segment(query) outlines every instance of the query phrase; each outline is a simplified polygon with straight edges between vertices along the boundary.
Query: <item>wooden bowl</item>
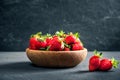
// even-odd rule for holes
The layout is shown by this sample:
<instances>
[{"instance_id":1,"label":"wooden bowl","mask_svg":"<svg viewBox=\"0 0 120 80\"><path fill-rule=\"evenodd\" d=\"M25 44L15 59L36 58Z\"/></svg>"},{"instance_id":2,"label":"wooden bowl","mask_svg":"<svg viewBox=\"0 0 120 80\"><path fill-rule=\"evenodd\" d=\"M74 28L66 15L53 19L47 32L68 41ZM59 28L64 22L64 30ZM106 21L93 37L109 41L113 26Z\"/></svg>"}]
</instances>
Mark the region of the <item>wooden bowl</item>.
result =
<instances>
[{"instance_id":1,"label":"wooden bowl","mask_svg":"<svg viewBox=\"0 0 120 80\"><path fill-rule=\"evenodd\" d=\"M32 63L38 66L47 67L73 67L77 65L85 59L87 54L87 50L85 47L84 50L72 51L44 51L36 50L32 50L28 48L26 50L27 57L31 60Z\"/></svg>"}]
</instances>

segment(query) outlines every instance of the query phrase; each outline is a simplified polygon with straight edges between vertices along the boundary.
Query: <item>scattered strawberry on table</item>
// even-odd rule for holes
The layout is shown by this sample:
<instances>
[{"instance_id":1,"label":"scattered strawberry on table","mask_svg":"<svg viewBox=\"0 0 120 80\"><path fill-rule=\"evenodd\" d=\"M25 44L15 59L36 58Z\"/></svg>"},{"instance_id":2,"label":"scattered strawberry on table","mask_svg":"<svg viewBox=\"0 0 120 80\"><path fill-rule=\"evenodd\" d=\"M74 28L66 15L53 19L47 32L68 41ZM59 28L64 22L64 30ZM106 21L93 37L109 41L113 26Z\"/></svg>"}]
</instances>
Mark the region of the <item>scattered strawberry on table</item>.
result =
<instances>
[{"instance_id":1,"label":"scattered strawberry on table","mask_svg":"<svg viewBox=\"0 0 120 80\"><path fill-rule=\"evenodd\" d=\"M102 53L100 53L96 51L94 51L94 55L89 59L89 71L94 71L98 69L100 64L100 58L102 57Z\"/></svg>"},{"instance_id":2,"label":"scattered strawberry on table","mask_svg":"<svg viewBox=\"0 0 120 80\"><path fill-rule=\"evenodd\" d=\"M71 33L65 33L65 32L61 30L62 31L58 31L53 35L49 34L43 35L42 32L39 32L35 34L31 35L30 39L29 40L29 49L36 50L40 50L55 51L70 51L79 50L83 50L84 48L82 43L79 37L80 37L79 34L80 33L75 33L69 32Z\"/></svg>"},{"instance_id":3,"label":"scattered strawberry on table","mask_svg":"<svg viewBox=\"0 0 120 80\"><path fill-rule=\"evenodd\" d=\"M89 71L93 72L92 71L108 71L111 70L113 66L114 68L117 68L118 67L119 61L113 58L112 59L109 59L109 58L102 58L102 53L99 52L97 51L96 50L94 51L94 55L90 57L90 59L89 59ZM101 59L102 58L102 59Z\"/></svg>"}]
</instances>

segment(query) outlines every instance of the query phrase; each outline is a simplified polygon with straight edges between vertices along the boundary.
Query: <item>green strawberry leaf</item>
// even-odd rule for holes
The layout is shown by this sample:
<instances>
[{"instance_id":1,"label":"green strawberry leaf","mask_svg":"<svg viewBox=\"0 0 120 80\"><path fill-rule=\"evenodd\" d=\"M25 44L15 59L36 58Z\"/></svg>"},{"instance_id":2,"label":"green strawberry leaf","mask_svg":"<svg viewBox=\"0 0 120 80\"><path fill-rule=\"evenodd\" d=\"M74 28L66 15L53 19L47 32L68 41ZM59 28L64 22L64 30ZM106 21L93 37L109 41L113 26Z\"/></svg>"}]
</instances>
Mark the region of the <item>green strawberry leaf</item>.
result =
<instances>
[{"instance_id":1,"label":"green strawberry leaf","mask_svg":"<svg viewBox=\"0 0 120 80\"><path fill-rule=\"evenodd\" d=\"M48 33L47 32L46 37L51 37L52 35Z\"/></svg>"},{"instance_id":2,"label":"green strawberry leaf","mask_svg":"<svg viewBox=\"0 0 120 80\"><path fill-rule=\"evenodd\" d=\"M65 47L69 48L70 50L71 46L65 43L64 42Z\"/></svg>"},{"instance_id":3,"label":"green strawberry leaf","mask_svg":"<svg viewBox=\"0 0 120 80\"><path fill-rule=\"evenodd\" d=\"M99 52L96 50L95 49L93 53L95 53L93 54L100 57L101 59L102 55L103 57L102 52Z\"/></svg>"},{"instance_id":4,"label":"green strawberry leaf","mask_svg":"<svg viewBox=\"0 0 120 80\"><path fill-rule=\"evenodd\" d=\"M114 58L112 58L111 61L114 68L118 68L118 65L120 62Z\"/></svg>"},{"instance_id":5,"label":"green strawberry leaf","mask_svg":"<svg viewBox=\"0 0 120 80\"><path fill-rule=\"evenodd\" d=\"M77 32L73 34L75 35L74 36L77 38L81 37L80 36L78 32Z\"/></svg>"},{"instance_id":6,"label":"green strawberry leaf","mask_svg":"<svg viewBox=\"0 0 120 80\"><path fill-rule=\"evenodd\" d=\"M36 35L41 36L42 34L42 32L39 32L34 35Z\"/></svg>"},{"instance_id":7,"label":"green strawberry leaf","mask_svg":"<svg viewBox=\"0 0 120 80\"><path fill-rule=\"evenodd\" d=\"M30 38L34 37L39 38L37 37L41 37L42 33L43 32L39 32L35 34L32 34L30 37Z\"/></svg>"},{"instance_id":8,"label":"green strawberry leaf","mask_svg":"<svg viewBox=\"0 0 120 80\"><path fill-rule=\"evenodd\" d=\"M50 47L50 46L49 45L46 49L48 52Z\"/></svg>"},{"instance_id":9,"label":"green strawberry leaf","mask_svg":"<svg viewBox=\"0 0 120 80\"><path fill-rule=\"evenodd\" d=\"M65 33L62 29L61 31L57 31L55 34L55 35L60 36L60 37L64 35Z\"/></svg>"},{"instance_id":10,"label":"green strawberry leaf","mask_svg":"<svg viewBox=\"0 0 120 80\"><path fill-rule=\"evenodd\" d=\"M29 36L31 37L30 38L34 37L34 34L33 34Z\"/></svg>"},{"instance_id":11,"label":"green strawberry leaf","mask_svg":"<svg viewBox=\"0 0 120 80\"><path fill-rule=\"evenodd\" d=\"M46 39L42 37L41 37L36 39L39 41L44 41Z\"/></svg>"}]
</instances>

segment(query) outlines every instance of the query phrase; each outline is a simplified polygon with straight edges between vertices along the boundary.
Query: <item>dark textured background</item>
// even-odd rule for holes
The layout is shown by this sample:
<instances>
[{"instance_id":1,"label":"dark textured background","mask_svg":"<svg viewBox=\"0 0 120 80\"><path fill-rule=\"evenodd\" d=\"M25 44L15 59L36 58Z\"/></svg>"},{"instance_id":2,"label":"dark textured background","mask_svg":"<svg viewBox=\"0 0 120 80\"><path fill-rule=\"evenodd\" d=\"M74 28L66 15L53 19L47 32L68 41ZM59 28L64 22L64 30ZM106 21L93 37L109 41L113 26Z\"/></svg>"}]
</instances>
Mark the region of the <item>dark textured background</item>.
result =
<instances>
[{"instance_id":1,"label":"dark textured background","mask_svg":"<svg viewBox=\"0 0 120 80\"><path fill-rule=\"evenodd\" d=\"M28 45L28 40L30 35L39 31L41 31L44 33L52 33L58 30L62 29L67 32L71 31L74 32L79 32L81 35L81 39L88 50L95 50L93 49L101 50L120 51L120 0L0 0L0 51L24 51L25 49Z\"/></svg>"}]
</instances>

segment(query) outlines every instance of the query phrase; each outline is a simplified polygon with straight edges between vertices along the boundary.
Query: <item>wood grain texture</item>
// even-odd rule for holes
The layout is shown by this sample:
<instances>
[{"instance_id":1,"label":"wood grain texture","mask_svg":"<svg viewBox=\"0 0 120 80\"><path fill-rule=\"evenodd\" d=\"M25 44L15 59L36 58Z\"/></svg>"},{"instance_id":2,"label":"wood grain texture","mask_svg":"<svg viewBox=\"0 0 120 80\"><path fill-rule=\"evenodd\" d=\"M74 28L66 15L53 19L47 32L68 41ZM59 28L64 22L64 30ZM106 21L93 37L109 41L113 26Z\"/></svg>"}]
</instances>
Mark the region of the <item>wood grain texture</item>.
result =
<instances>
[{"instance_id":1,"label":"wood grain texture","mask_svg":"<svg viewBox=\"0 0 120 80\"><path fill-rule=\"evenodd\" d=\"M74 51L46 51L34 50L30 50L28 47L26 50L26 53L28 57L31 61L32 63L38 66L51 67L73 67L77 65L86 58L87 54L87 49L85 48L84 50Z\"/></svg>"}]
</instances>

